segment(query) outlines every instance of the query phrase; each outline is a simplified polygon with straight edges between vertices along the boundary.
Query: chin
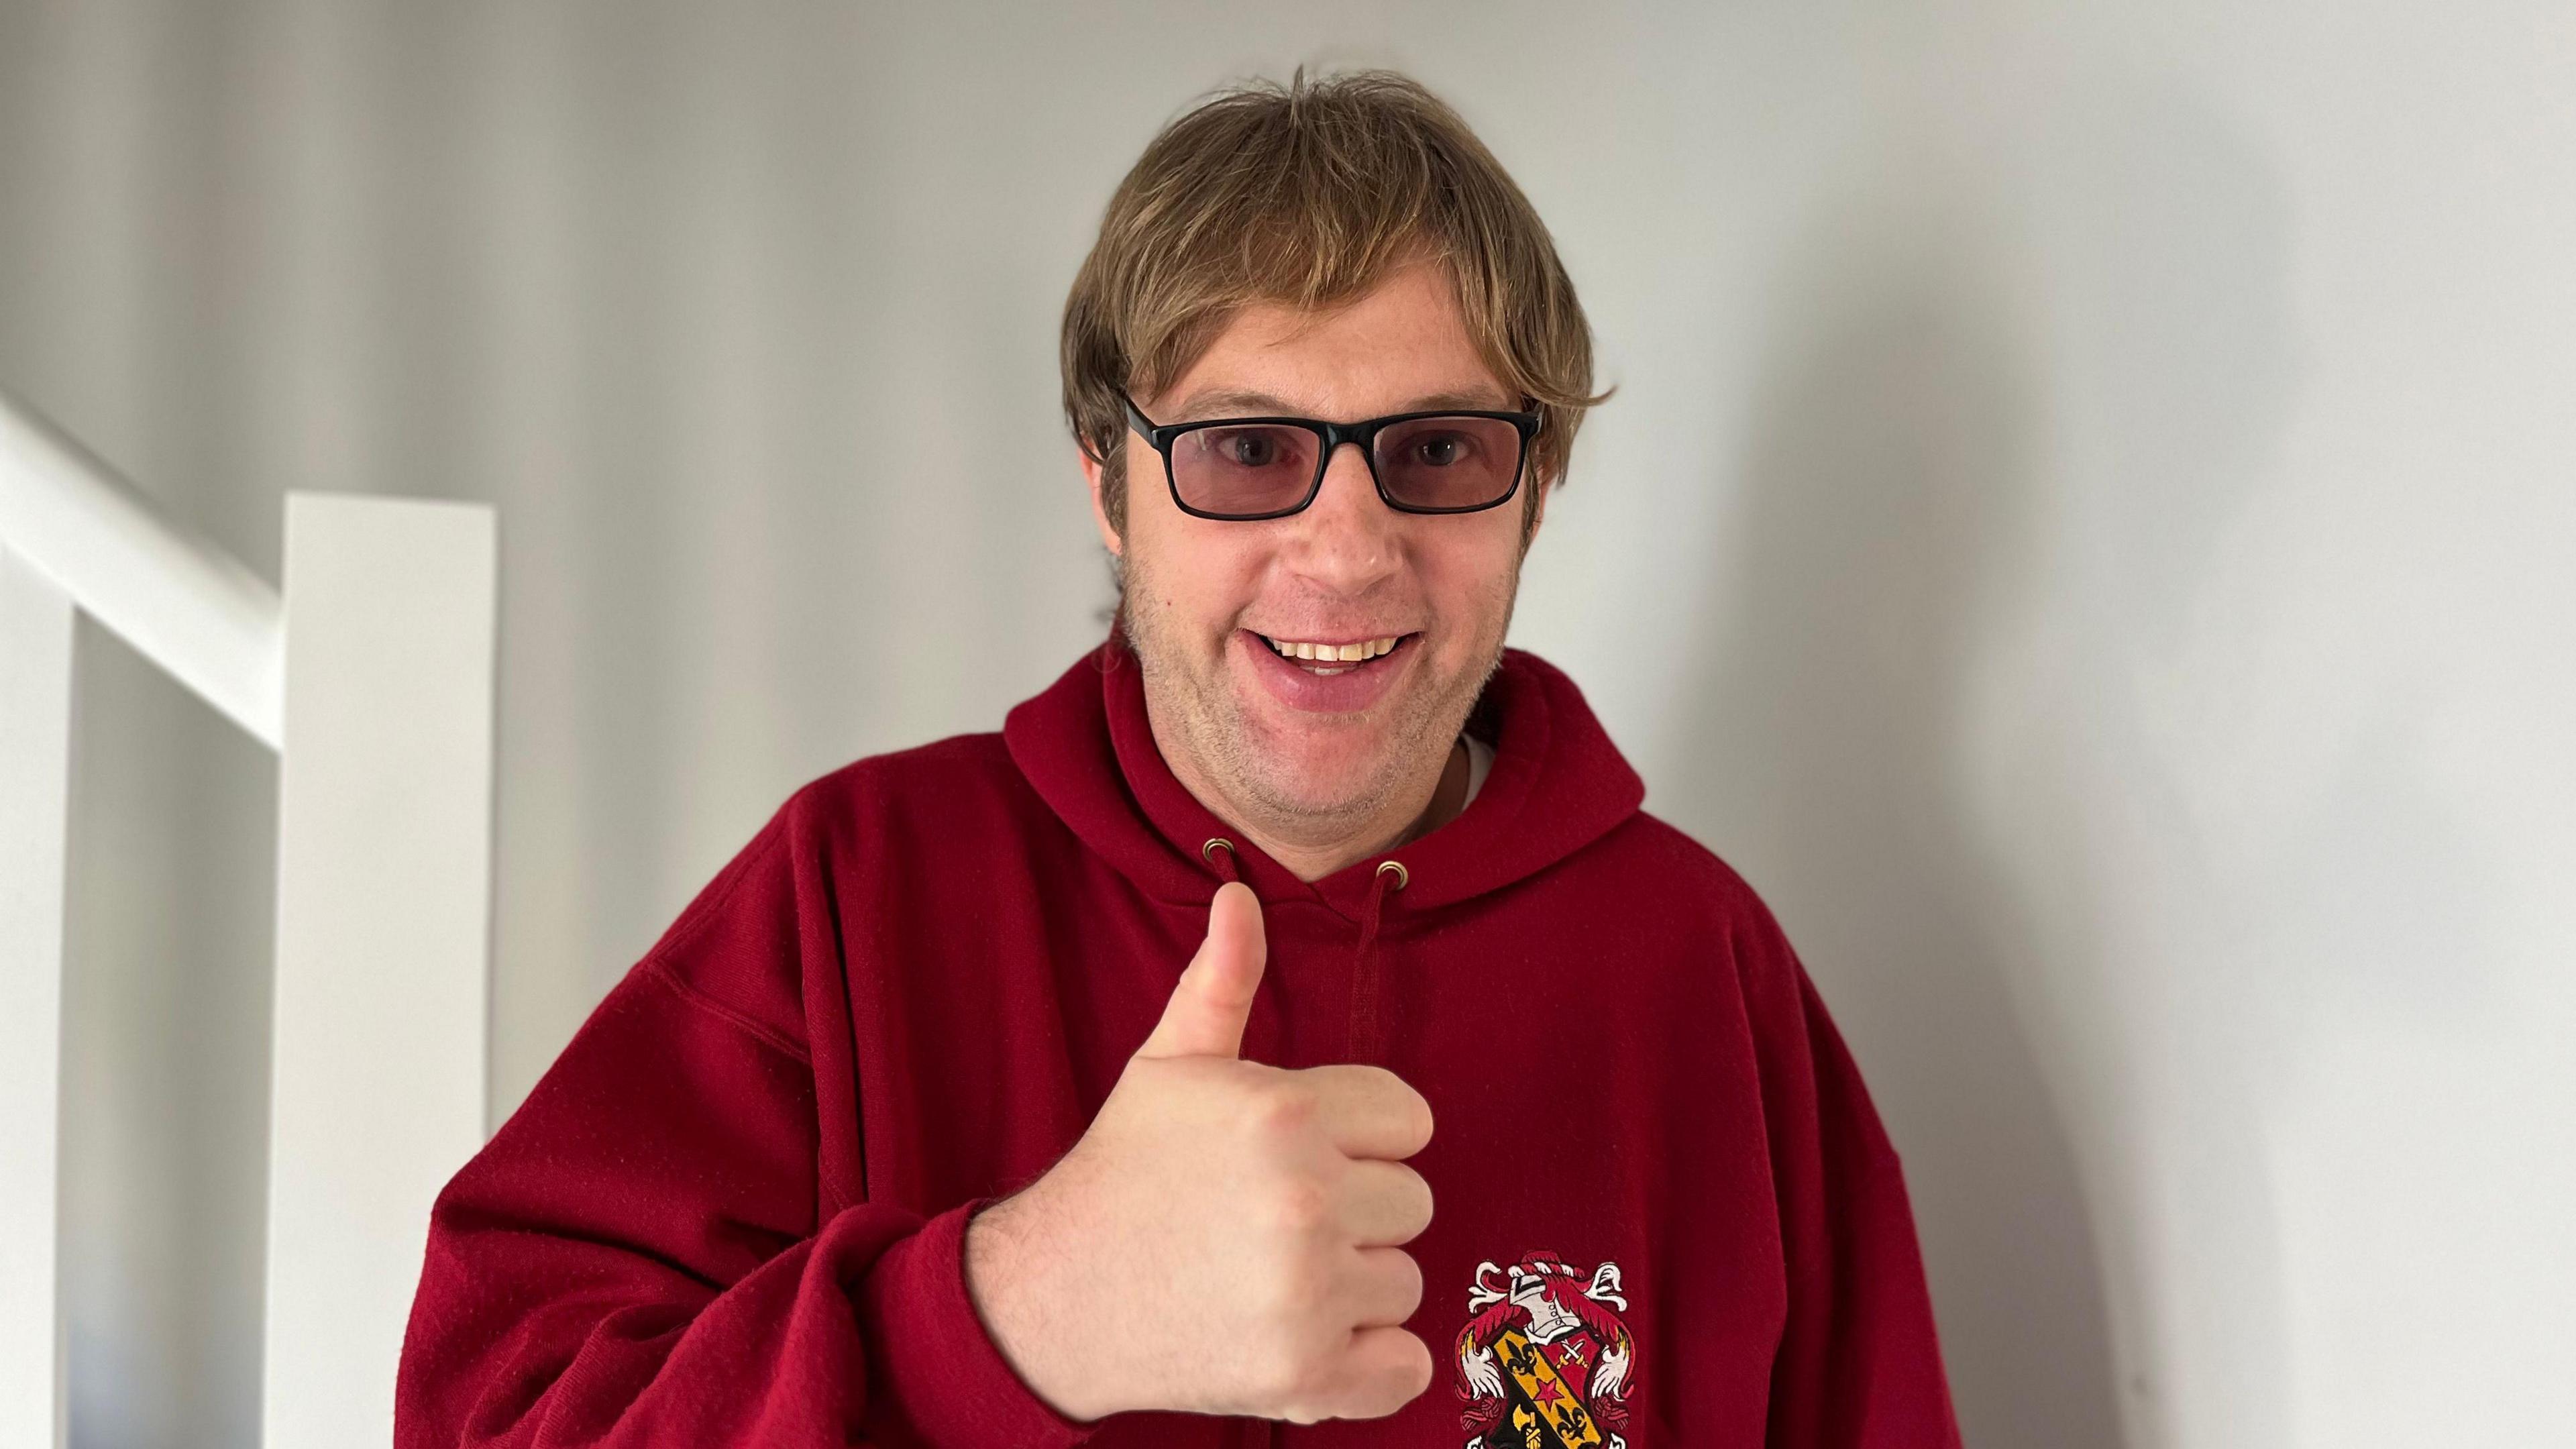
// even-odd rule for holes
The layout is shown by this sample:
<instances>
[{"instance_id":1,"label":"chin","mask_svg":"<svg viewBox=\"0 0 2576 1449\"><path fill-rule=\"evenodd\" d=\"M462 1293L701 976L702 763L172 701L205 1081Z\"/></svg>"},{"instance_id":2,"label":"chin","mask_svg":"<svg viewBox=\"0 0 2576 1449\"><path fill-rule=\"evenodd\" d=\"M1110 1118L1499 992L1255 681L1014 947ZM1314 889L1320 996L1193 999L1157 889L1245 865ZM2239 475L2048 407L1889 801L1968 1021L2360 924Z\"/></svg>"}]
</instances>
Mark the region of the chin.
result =
<instances>
[{"instance_id":1,"label":"chin","mask_svg":"<svg viewBox=\"0 0 2576 1449\"><path fill-rule=\"evenodd\" d=\"M1248 782L1267 808L1285 818L1319 821L1343 820L1366 815L1382 800L1386 787L1374 774L1364 778L1343 777L1323 778L1286 772L1264 772Z\"/></svg>"},{"instance_id":2,"label":"chin","mask_svg":"<svg viewBox=\"0 0 2576 1449\"><path fill-rule=\"evenodd\" d=\"M1355 729L1348 721L1324 726L1310 716L1293 716L1288 720L1266 719L1254 736L1254 758L1246 761L1247 773L1276 808L1307 816L1335 816L1366 808L1390 786L1395 744L1376 722Z\"/></svg>"}]
</instances>

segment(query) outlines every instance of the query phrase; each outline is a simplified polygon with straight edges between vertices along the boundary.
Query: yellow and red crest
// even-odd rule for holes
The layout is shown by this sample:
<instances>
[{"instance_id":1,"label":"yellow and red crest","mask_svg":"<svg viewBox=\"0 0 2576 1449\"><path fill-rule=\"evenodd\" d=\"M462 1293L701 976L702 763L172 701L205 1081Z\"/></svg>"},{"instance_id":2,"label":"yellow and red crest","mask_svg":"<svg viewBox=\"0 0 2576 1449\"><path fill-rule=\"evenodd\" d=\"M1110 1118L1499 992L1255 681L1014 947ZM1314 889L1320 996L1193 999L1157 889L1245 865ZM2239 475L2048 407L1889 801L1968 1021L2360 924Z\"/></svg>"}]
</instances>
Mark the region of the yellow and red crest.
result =
<instances>
[{"instance_id":1,"label":"yellow and red crest","mask_svg":"<svg viewBox=\"0 0 2576 1449\"><path fill-rule=\"evenodd\" d=\"M1627 1449L1627 1399L1635 1380L1635 1342L1622 1317L1627 1307L1617 1264L1603 1261L1586 1276L1554 1253L1533 1252L1507 1267L1489 1261L1478 1264L1468 1297L1469 1320L1458 1337L1455 1364L1467 1449Z\"/></svg>"}]
</instances>

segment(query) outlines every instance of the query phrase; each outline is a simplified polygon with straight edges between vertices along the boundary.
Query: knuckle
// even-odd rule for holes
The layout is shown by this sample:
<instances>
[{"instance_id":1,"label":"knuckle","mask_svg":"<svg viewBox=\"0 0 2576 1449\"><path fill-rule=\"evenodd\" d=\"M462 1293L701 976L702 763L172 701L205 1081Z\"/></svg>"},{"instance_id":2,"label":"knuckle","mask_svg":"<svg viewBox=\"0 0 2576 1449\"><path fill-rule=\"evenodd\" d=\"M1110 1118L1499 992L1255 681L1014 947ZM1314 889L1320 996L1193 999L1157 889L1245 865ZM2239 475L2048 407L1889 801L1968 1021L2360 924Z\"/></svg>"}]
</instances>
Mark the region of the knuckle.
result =
<instances>
[{"instance_id":1,"label":"knuckle","mask_svg":"<svg viewBox=\"0 0 2576 1449\"><path fill-rule=\"evenodd\" d=\"M1312 1423L1328 1415L1320 1401L1325 1368L1308 1354L1292 1349L1273 1356L1268 1371L1262 1375L1258 1388L1264 1399L1275 1407L1278 1416L1300 1423Z\"/></svg>"},{"instance_id":2,"label":"knuckle","mask_svg":"<svg viewBox=\"0 0 2576 1449\"><path fill-rule=\"evenodd\" d=\"M1388 1093L1410 1095L1414 1091L1402 1076L1389 1068L1371 1063L1353 1063L1353 1070L1370 1083L1374 1089Z\"/></svg>"},{"instance_id":3,"label":"knuckle","mask_svg":"<svg viewBox=\"0 0 2576 1449\"><path fill-rule=\"evenodd\" d=\"M1319 1112L1314 1092L1293 1080L1262 1084L1251 1093L1246 1109L1249 1128L1257 1135L1276 1141L1285 1141L1304 1136L1313 1130Z\"/></svg>"},{"instance_id":4,"label":"knuckle","mask_svg":"<svg viewBox=\"0 0 2576 1449\"><path fill-rule=\"evenodd\" d=\"M1408 1085L1405 1092L1410 1120L1409 1126L1414 1138L1419 1142L1427 1143L1433 1135L1435 1125L1433 1112L1428 1100Z\"/></svg>"},{"instance_id":5,"label":"knuckle","mask_svg":"<svg viewBox=\"0 0 2576 1449\"><path fill-rule=\"evenodd\" d=\"M1420 1264L1409 1254L1398 1248L1370 1249L1366 1261L1363 1289L1370 1312L1388 1315L1380 1322L1400 1322L1410 1319L1419 1308L1425 1296L1425 1278Z\"/></svg>"},{"instance_id":6,"label":"knuckle","mask_svg":"<svg viewBox=\"0 0 2576 1449\"><path fill-rule=\"evenodd\" d=\"M1319 1258L1311 1254L1301 1253L1295 1257L1283 1272L1281 1280L1282 1302L1302 1327L1311 1328L1317 1315L1332 1302L1334 1284L1331 1274Z\"/></svg>"},{"instance_id":7,"label":"knuckle","mask_svg":"<svg viewBox=\"0 0 2576 1449\"><path fill-rule=\"evenodd\" d=\"M1434 1361L1428 1346L1417 1336L1405 1331L1401 1336L1399 1362L1395 1376L1397 1385L1402 1391L1403 1400L1408 1401L1428 1389L1434 1373Z\"/></svg>"},{"instance_id":8,"label":"knuckle","mask_svg":"<svg viewBox=\"0 0 2576 1449\"><path fill-rule=\"evenodd\" d=\"M1286 1351L1280 1357L1292 1365L1302 1361L1311 1321L1328 1300L1330 1285L1309 1253L1291 1251L1267 1274L1258 1297L1259 1308L1278 1334Z\"/></svg>"},{"instance_id":9,"label":"knuckle","mask_svg":"<svg viewBox=\"0 0 2576 1449\"><path fill-rule=\"evenodd\" d=\"M1344 1413L1350 1417L1373 1418L1392 1414L1420 1395L1430 1384L1434 1372L1430 1352L1421 1340L1408 1332L1398 1331L1373 1339L1364 1361L1356 1365L1352 1378L1344 1390Z\"/></svg>"},{"instance_id":10,"label":"knuckle","mask_svg":"<svg viewBox=\"0 0 2576 1449\"><path fill-rule=\"evenodd\" d=\"M1433 1130L1433 1113L1429 1101L1418 1090L1391 1071L1373 1066L1364 1068L1378 1095L1387 1103L1390 1114L1401 1120L1407 1133L1418 1142L1427 1142Z\"/></svg>"},{"instance_id":11,"label":"knuckle","mask_svg":"<svg viewBox=\"0 0 2576 1449\"><path fill-rule=\"evenodd\" d=\"M1282 1183L1277 1190L1273 1206L1273 1214L1276 1225L1291 1236L1301 1238L1310 1236L1330 1223L1333 1217L1331 1196L1325 1186L1309 1177L1295 1176Z\"/></svg>"},{"instance_id":12,"label":"knuckle","mask_svg":"<svg viewBox=\"0 0 2576 1449\"><path fill-rule=\"evenodd\" d=\"M1435 1214L1435 1196L1428 1182L1420 1173L1405 1168L1404 1187L1405 1200L1417 1235L1429 1226Z\"/></svg>"},{"instance_id":13,"label":"knuckle","mask_svg":"<svg viewBox=\"0 0 2576 1449\"><path fill-rule=\"evenodd\" d=\"M1398 1253L1396 1272L1400 1275L1401 1289L1398 1296L1403 1306L1403 1316L1409 1318L1419 1307L1425 1294L1425 1278L1420 1265L1408 1254Z\"/></svg>"}]
</instances>

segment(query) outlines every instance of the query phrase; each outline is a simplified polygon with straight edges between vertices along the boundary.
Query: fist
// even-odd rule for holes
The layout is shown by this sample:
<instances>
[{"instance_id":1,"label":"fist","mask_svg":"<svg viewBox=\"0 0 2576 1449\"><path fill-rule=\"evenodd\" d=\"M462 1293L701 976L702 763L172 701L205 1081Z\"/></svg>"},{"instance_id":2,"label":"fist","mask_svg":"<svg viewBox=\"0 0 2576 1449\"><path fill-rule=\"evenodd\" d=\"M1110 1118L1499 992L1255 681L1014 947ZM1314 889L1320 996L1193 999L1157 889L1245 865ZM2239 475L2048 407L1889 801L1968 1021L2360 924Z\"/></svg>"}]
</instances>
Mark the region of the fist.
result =
<instances>
[{"instance_id":1,"label":"fist","mask_svg":"<svg viewBox=\"0 0 2576 1449\"><path fill-rule=\"evenodd\" d=\"M1336 1065L1291 1071L1239 1059L1243 1031L1267 958L1258 901L1247 887L1228 883L1214 897L1207 938L1183 974L1156 1026L1073 1151L1029 1188L979 1214L968 1229L966 1259L970 1292L996 1344L1030 1388L1069 1418L1088 1420L1138 1408L1245 1415L1302 1422L1387 1415L1422 1392L1434 1371L1429 1348L1401 1326L1421 1302L1422 1274L1402 1246L1423 1232L1433 1212L1429 1185L1402 1161L1422 1149L1433 1130L1429 1104L1395 1075L1374 1066Z\"/></svg>"}]
</instances>

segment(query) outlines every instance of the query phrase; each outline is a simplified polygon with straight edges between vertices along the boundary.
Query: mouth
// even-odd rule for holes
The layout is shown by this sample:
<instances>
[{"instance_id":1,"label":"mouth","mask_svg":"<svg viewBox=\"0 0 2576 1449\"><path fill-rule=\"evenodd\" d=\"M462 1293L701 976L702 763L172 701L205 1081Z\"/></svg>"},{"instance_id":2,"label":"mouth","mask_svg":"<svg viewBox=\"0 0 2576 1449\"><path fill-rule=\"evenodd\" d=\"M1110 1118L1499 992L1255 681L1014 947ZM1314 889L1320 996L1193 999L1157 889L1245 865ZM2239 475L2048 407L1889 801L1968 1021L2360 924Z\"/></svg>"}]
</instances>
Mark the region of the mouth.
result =
<instances>
[{"instance_id":1,"label":"mouth","mask_svg":"<svg viewBox=\"0 0 2576 1449\"><path fill-rule=\"evenodd\" d=\"M1246 631L1285 663L1317 678L1331 678L1350 674L1371 672L1387 667L1384 662L1419 639L1418 632L1344 641L1290 640Z\"/></svg>"}]
</instances>

